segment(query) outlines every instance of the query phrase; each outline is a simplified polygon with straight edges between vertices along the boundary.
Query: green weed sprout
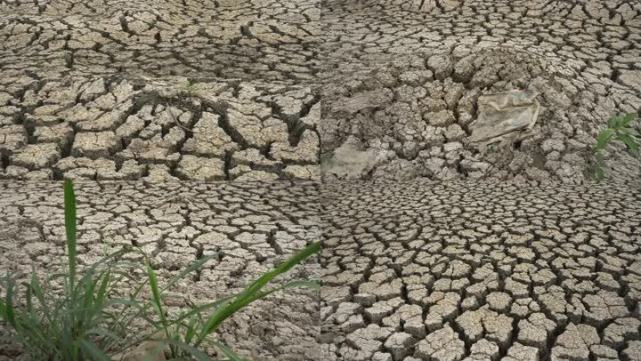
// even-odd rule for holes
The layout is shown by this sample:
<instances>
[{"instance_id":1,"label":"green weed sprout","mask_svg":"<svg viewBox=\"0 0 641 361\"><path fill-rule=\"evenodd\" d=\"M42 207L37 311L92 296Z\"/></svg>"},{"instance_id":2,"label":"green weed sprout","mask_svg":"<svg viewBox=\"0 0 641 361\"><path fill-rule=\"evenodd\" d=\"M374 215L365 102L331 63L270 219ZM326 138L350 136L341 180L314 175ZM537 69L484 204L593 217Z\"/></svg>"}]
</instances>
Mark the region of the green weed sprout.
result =
<instances>
[{"instance_id":1,"label":"green weed sprout","mask_svg":"<svg viewBox=\"0 0 641 361\"><path fill-rule=\"evenodd\" d=\"M613 141L620 141L625 145L628 152L634 156L638 156L641 145L641 132L635 132L631 125L636 118L636 114L632 113L630 114L614 116L608 120L607 128L600 132L597 137L597 142L594 148L595 163L594 166L594 176L596 181L599 182L605 178L605 174L604 170L605 162L603 152L608 145Z\"/></svg>"},{"instance_id":2,"label":"green weed sprout","mask_svg":"<svg viewBox=\"0 0 641 361\"><path fill-rule=\"evenodd\" d=\"M167 319L163 310L162 293L158 286L154 270L147 264L147 269L153 305L158 317L155 326L164 336L163 344L169 347L169 360L195 360L202 361L209 360L201 350L202 344L208 344L215 347L230 361L240 361L244 360L227 346L215 340L210 337L224 321L253 302L264 298L278 291L293 288L307 288L318 289L320 285L319 281L307 280L296 280L271 288L265 288L274 278L287 272L320 250L320 241L309 245L270 271L264 274L248 286L240 293L234 296L225 298L212 303L185 311L172 320ZM207 259L199 261L204 263Z\"/></svg>"},{"instance_id":3,"label":"green weed sprout","mask_svg":"<svg viewBox=\"0 0 641 361\"><path fill-rule=\"evenodd\" d=\"M185 92L190 95L194 95L197 90L197 82L191 79L188 79L186 83L182 87Z\"/></svg>"},{"instance_id":4,"label":"green weed sprout","mask_svg":"<svg viewBox=\"0 0 641 361\"><path fill-rule=\"evenodd\" d=\"M24 304L17 305L16 282L10 276L6 276L6 294L4 299L0 299L0 320L7 324L14 339L23 346L31 361L112 361L110 355L121 355L142 342L152 340L158 345L156 352L168 353L168 360L210 360L202 348L204 344L213 345L229 361L244 360L227 346L210 338L222 322L255 301L262 299L277 291L298 287L303 288L320 288L319 281L297 280L267 289L267 285L275 278L287 272L320 250L320 242L311 244L253 282L239 294L189 309L170 319L164 311L163 293L188 274L200 268L214 256L199 259L175 276L162 289L158 283L156 274L145 255L144 271L147 275L148 283L135 280L131 275L138 264L121 261L123 255L134 252L144 255L139 249L126 248L105 257L87 268L79 275L77 270L76 215L76 204L72 181L66 180L64 184L64 197L67 262L63 273L46 276L43 283L33 270L30 281L24 283ZM129 326L135 321L146 321L151 330L147 335L132 338ZM114 297L116 287L125 279L137 285L127 298ZM139 296L148 286L151 293L151 301L144 303L138 301ZM55 283L62 283L62 293L56 293Z\"/></svg>"},{"instance_id":5,"label":"green weed sprout","mask_svg":"<svg viewBox=\"0 0 641 361\"><path fill-rule=\"evenodd\" d=\"M62 274L55 273L46 276L43 280L33 270L29 282L24 282L23 305L17 305L16 288L16 281L7 275L6 280L6 297L0 301L0 317L9 327L14 338L21 344L32 361L46 360L51 361L64 360L75 361L94 360L98 361L110 360L106 353L123 340L118 325L124 322L125 313L110 312L118 305L129 304L129 300L112 297L115 285L129 276L118 263L120 258L128 250L123 250L112 254L90 266L79 276L77 270L75 195L70 181L65 181L64 188L65 220L67 259L66 268ZM58 292L61 285L62 293Z\"/></svg>"}]
</instances>

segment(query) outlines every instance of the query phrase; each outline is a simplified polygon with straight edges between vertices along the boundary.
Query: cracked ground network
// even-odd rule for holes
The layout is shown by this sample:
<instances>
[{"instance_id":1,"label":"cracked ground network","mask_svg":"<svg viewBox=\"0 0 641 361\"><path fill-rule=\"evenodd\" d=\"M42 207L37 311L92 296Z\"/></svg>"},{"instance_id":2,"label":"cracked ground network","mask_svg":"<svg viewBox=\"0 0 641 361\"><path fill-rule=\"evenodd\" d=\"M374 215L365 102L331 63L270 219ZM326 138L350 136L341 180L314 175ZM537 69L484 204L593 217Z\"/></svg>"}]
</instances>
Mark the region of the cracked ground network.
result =
<instances>
[{"instance_id":1,"label":"cracked ground network","mask_svg":"<svg viewBox=\"0 0 641 361\"><path fill-rule=\"evenodd\" d=\"M597 184L592 177L596 141L614 114L641 115L641 2L621 0L277 0L49 1L0 0L0 271L22 277L33 269L52 270L65 255L61 181L73 178L78 195L78 255L81 265L88 265L110 249L133 244L149 254L160 281L169 279L190 263L212 254L222 254L164 298L170 313L235 292L308 243L322 239L322 252L285 278L320 277L321 291L297 290L271 297L232 317L218 336L247 359L272 361L641 360L641 159L623 142L611 141L602 153L605 179ZM3 341L7 331L0 322L0 361L23 358L21 345ZM641 124L636 118L627 130L638 135ZM220 358L212 349L207 357Z\"/></svg>"}]
</instances>

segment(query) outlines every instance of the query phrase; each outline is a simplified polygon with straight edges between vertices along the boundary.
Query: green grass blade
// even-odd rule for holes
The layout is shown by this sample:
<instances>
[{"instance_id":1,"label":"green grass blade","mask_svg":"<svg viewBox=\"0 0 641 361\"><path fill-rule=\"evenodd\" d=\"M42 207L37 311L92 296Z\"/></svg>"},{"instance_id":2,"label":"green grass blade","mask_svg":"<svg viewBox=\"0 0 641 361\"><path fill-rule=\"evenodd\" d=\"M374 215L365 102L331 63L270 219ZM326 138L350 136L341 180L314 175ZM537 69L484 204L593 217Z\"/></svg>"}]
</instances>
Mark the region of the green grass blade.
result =
<instances>
[{"instance_id":1,"label":"green grass blade","mask_svg":"<svg viewBox=\"0 0 641 361\"><path fill-rule=\"evenodd\" d=\"M136 301L135 313L125 313L121 314L121 318L116 322L118 327L126 328L128 324L139 317L141 317L152 324L155 324L150 318L146 317L146 313L150 306L154 307L148 303L141 305ZM123 277L132 281L133 282L138 284L129 295L129 301L136 300L142 291L146 289L146 283L142 282L138 282L138 279L130 274L130 271L121 272L116 269L115 273L121 276L115 283L117 284ZM146 267L147 259L145 254L138 248L133 248L135 249L128 250L127 253L133 252L138 253L145 258L145 267L143 271L144 273L148 274L148 271ZM131 267L137 267L139 263L133 263L123 262L123 264L130 264Z\"/></svg>"},{"instance_id":2,"label":"green grass blade","mask_svg":"<svg viewBox=\"0 0 641 361\"><path fill-rule=\"evenodd\" d=\"M65 221L65 225L67 244L68 255L69 277L71 285L70 289L74 289L73 285L75 281L77 243L76 236L77 217L76 212L76 200L73 185L71 180L67 179L64 183L64 199Z\"/></svg>"},{"instance_id":3,"label":"green grass blade","mask_svg":"<svg viewBox=\"0 0 641 361\"><path fill-rule=\"evenodd\" d=\"M198 318L196 316L192 316L192 317L186 327L187 328L185 332L184 341L185 343L190 344L196 334L196 323L198 322Z\"/></svg>"},{"instance_id":4,"label":"green grass blade","mask_svg":"<svg viewBox=\"0 0 641 361\"><path fill-rule=\"evenodd\" d=\"M630 113L623 116L622 119L621 123L622 127L627 127L635 120L636 116L636 114L632 113Z\"/></svg>"},{"instance_id":5,"label":"green grass blade","mask_svg":"<svg viewBox=\"0 0 641 361\"><path fill-rule=\"evenodd\" d=\"M219 307L221 305L233 299L239 295L235 295L233 296L229 296L210 303L194 307L187 312L183 313L176 319L168 321L169 326L172 326L185 323L183 322L189 319L193 316L198 316L202 323L202 319L200 317L202 313L210 309Z\"/></svg>"},{"instance_id":6,"label":"green grass blade","mask_svg":"<svg viewBox=\"0 0 641 361\"><path fill-rule=\"evenodd\" d=\"M266 291L262 291L257 293L250 299L250 303L264 298L272 294L283 290L295 288L299 288L320 289L321 285L319 281L315 280L300 280L296 281L293 281L277 287L270 289Z\"/></svg>"},{"instance_id":7,"label":"green grass blade","mask_svg":"<svg viewBox=\"0 0 641 361\"><path fill-rule=\"evenodd\" d=\"M609 142L615 134L615 130L613 129L607 129L598 134L596 147L594 148L598 151L599 150L605 149L605 147Z\"/></svg>"},{"instance_id":8,"label":"green grass blade","mask_svg":"<svg viewBox=\"0 0 641 361\"><path fill-rule=\"evenodd\" d=\"M84 291L83 290L84 295L82 304L82 308L86 310L89 310L93 305L94 298L94 294L96 283L91 280L83 279Z\"/></svg>"},{"instance_id":9,"label":"green grass blade","mask_svg":"<svg viewBox=\"0 0 641 361\"><path fill-rule=\"evenodd\" d=\"M31 344L36 345L35 348L48 352L53 340L47 329L43 328L42 324L38 318L32 317L30 315L26 315L23 317L21 317L20 324L20 334L29 338Z\"/></svg>"},{"instance_id":10,"label":"green grass blade","mask_svg":"<svg viewBox=\"0 0 641 361\"><path fill-rule=\"evenodd\" d=\"M13 280L12 280L7 277L7 287L5 299L4 310L5 320L16 330L18 330L18 325L16 321L15 310L13 302L13 290L14 284Z\"/></svg>"},{"instance_id":11,"label":"green grass blade","mask_svg":"<svg viewBox=\"0 0 641 361\"><path fill-rule=\"evenodd\" d=\"M622 132L617 135L618 139L625 144L627 148L630 153L636 155L639 149L640 145L639 140L637 140L635 136L629 133L626 132Z\"/></svg>"},{"instance_id":12,"label":"green grass blade","mask_svg":"<svg viewBox=\"0 0 641 361\"><path fill-rule=\"evenodd\" d=\"M83 339L78 341L79 348L86 355L90 356L90 360L95 361L111 361L110 357L108 356L96 346L93 342Z\"/></svg>"},{"instance_id":13,"label":"green grass blade","mask_svg":"<svg viewBox=\"0 0 641 361\"><path fill-rule=\"evenodd\" d=\"M7 318L7 308L5 304L5 301L0 299L0 320L6 320Z\"/></svg>"},{"instance_id":14,"label":"green grass blade","mask_svg":"<svg viewBox=\"0 0 641 361\"><path fill-rule=\"evenodd\" d=\"M147 270L152 296L152 300L157 310L160 314L163 314L162 309L162 302L158 285L157 277L154 271L148 263L147 266ZM165 316L161 316L161 318L163 317Z\"/></svg>"},{"instance_id":15,"label":"green grass blade","mask_svg":"<svg viewBox=\"0 0 641 361\"><path fill-rule=\"evenodd\" d=\"M32 290L32 293L39 302L39 308L43 310L48 310L47 312L41 312L46 319L49 325L54 324L53 320L54 318L53 314L49 310L47 300L45 297L45 293L41 283L39 279L36 274L34 269L31 274L31 279L28 287ZM48 280L47 283L49 285Z\"/></svg>"},{"instance_id":16,"label":"green grass blade","mask_svg":"<svg viewBox=\"0 0 641 361\"><path fill-rule=\"evenodd\" d=\"M29 284L25 283L25 291L26 307L26 311L31 314L33 314L34 310L33 299L33 295L32 290Z\"/></svg>"},{"instance_id":17,"label":"green grass blade","mask_svg":"<svg viewBox=\"0 0 641 361\"><path fill-rule=\"evenodd\" d=\"M174 347L191 356L192 359L196 359L198 361L211 361L207 355L202 351L192 346L180 341L173 339L167 340L162 340L167 344ZM183 360L185 358L180 358Z\"/></svg>"},{"instance_id":18,"label":"green grass blade","mask_svg":"<svg viewBox=\"0 0 641 361\"><path fill-rule=\"evenodd\" d=\"M217 342L212 342L225 356L227 359L227 361L247 361L247 360L241 357L233 351L227 346L221 343Z\"/></svg>"},{"instance_id":19,"label":"green grass blade","mask_svg":"<svg viewBox=\"0 0 641 361\"><path fill-rule=\"evenodd\" d=\"M105 303L107 295L107 291L110 284L111 276L111 270L107 270L109 271L105 272L101 279L100 284L98 291L96 295L96 303L102 305Z\"/></svg>"},{"instance_id":20,"label":"green grass blade","mask_svg":"<svg viewBox=\"0 0 641 361\"><path fill-rule=\"evenodd\" d=\"M146 314L144 305L143 305L138 301L131 299L108 299L105 303L104 307L106 308L117 305L124 306L126 310L135 310L135 315L132 317L124 312L117 313L116 315L110 314L103 315L104 318L111 321L111 326L114 330L118 329L125 335L130 323L137 319L142 319L158 329L162 328L162 325L157 323Z\"/></svg>"},{"instance_id":21,"label":"green grass blade","mask_svg":"<svg viewBox=\"0 0 641 361\"><path fill-rule=\"evenodd\" d=\"M199 336L198 345L210 334L217 329L220 324L226 319L255 300L261 289L267 285L270 281L279 275L288 271L292 268L320 250L320 242L316 242L311 244L291 257L271 271L264 274L248 287L233 300L216 310L209 318Z\"/></svg>"},{"instance_id":22,"label":"green grass blade","mask_svg":"<svg viewBox=\"0 0 641 361\"><path fill-rule=\"evenodd\" d=\"M291 257L289 259L282 263L270 272L266 273L248 287L246 289L243 293L254 293L266 285L270 281L277 276L283 274L312 255L320 251L320 242L316 242L311 244Z\"/></svg>"},{"instance_id":23,"label":"green grass blade","mask_svg":"<svg viewBox=\"0 0 641 361\"><path fill-rule=\"evenodd\" d=\"M276 287L263 292L258 293L256 298L253 299L254 301L263 298L276 292L288 289L297 288L320 289L321 285L319 281L315 280L299 280L295 281L289 282L281 286Z\"/></svg>"},{"instance_id":24,"label":"green grass blade","mask_svg":"<svg viewBox=\"0 0 641 361\"><path fill-rule=\"evenodd\" d=\"M96 327L89 330L85 333L89 336L98 336L104 339L109 339L113 341L121 341L121 337L115 333L107 329L100 327Z\"/></svg>"},{"instance_id":25,"label":"green grass blade","mask_svg":"<svg viewBox=\"0 0 641 361\"><path fill-rule=\"evenodd\" d=\"M152 295L152 301L160 319L165 333L168 339L169 337L169 333L167 321L163 310L161 294L158 285L157 277L155 272L152 268L149 261L147 259L146 264L148 277Z\"/></svg>"},{"instance_id":26,"label":"green grass blade","mask_svg":"<svg viewBox=\"0 0 641 361\"><path fill-rule=\"evenodd\" d=\"M45 298L43 289L37 276L36 275L35 271L32 272L32 273L30 282L29 287L32 291L33 294L39 302L42 307L45 307Z\"/></svg>"},{"instance_id":27,"label":"green grass blade","mask_svg":"<svg viewBox=\"0 0 641 361\"><path fill-rule=\"evenodd\" d=\"M594 172L594 178L597 183L601 182L605 177L605 172L603 168L603 162L598 160L597 161L596 165L595 163L593 168ZM601 153L596 153L599 154Z\"/></svg>"},{"instance_id":28,"label":"green grass blade","mask_svg":"<svg viewBox=\"0 0 641 361\"><path fill-rule=\"evenodd\" d=\"M286 261L279 265L276 269L277 273L280 274L284 273L288 271L295 266L299 264L306 259L314 254L319 253L321 246L321 242L316 242L309 245Z\"/></svg>"}]
</instances>

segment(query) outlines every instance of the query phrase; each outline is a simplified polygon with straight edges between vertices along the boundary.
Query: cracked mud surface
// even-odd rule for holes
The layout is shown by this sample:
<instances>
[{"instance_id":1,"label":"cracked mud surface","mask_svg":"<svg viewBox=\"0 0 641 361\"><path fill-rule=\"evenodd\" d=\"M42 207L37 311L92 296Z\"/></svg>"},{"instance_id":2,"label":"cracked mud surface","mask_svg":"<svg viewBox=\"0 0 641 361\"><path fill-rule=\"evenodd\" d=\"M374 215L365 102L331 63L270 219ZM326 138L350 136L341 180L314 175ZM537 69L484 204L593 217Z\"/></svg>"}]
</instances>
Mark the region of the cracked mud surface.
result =
<instances>
[{"instance_id":1,"label":"cracked mud surface","mask_svg":"<svg viewBox=\"0 0 641 361\"><path fill-rule=\"evenodd\" d=\"M59 77L82 74L101 75L120 73L161 77L171 75L233 79L293 82L312 79L317 70L317 43L320 8L317 1L299 0L289 2L256 0L239 2L234 0L212 1L190 0L134 1L111 0L82 2L62 0L41 1L1 0L0 7L0 74L14 69L31 71Z\"/></svg>"},{"instance_id":2,"label":"cracked mud surface","mask_svg":"<svg viewBox=\"0 0 641 361\"><path fill-rule=\"evenodd\" d=\"M57 80L17 77L4 77L0 82L0 178L42 179L85 178L103 180L120 180L143 179L156 182L175 180L229 180L246 181L261 180L272 181L279 178L300 179L319 179L319 137L316 129L320 116L319 99L310 88L252 82L226 82L214 81L190 82L184 78L171 78L164 80L129 80L118 77L76 77Z\"/></svg>"},{"instance_id":3,"label":"cracked mud surface","mask_svg":"<svg viewBox=\"0 0 641 361\"><path fill-rule=\"evenodd\" d=\"M315 180L319 178L320 139L316 128L320 117L320 101L312 86L317 67L317 42L320 8L316 1L194 1L190 0L140 1L26 1L0 0L0 178L37 179L87 178L97 180L120 180L143 179L156 182L171 180L226 180L247 181L285 179Z\"/></svg>"},{"instance_id":4,"label":"cracked mud surface","mask_svg":"<svg viewBox=\"0 0 641 361\"><path fill-rule=\"evenodd\" d=\"M318 77L322 84L323 120L321 131L324 155L328 157L345 143L365 158L353 178L381 177L403 179L418 177L448 179L464 177L505 179L522 178L537 180L552 178L571 183L581 183L586 177L584 170L589 163L589 148L607 119L616 112L641 112L641 3L621 0L599 1L475 1L437 0L415 1L388 0L352 1L329 0L322 3L323 41L323 70ZM471 124L478 116L477 102L480 96L514 89L527 89L539 94L537 98L543 108L531 135L524 139L510 140L491 149L480 149L470 141ZM615 178L638 178L641 163L614 147L609 156Z\"/></svg>"},{"instance_id":5,"label":"cracked mud surface","mask_svg":"<svg viewBox=\"0 0 641 361\"><path fill-rule=\"evenodd\" d=\"M639 360L641 340L641 263L638 258L641 245L641 185L610 185L583 187L553 184L528 184L457 181L438 183L425 180L415 180L410 182L336 183L326 185L322 191L327 210L324 220L324 247L321 262L323 286L321 293L323 360L375 361L466 360Z\"/></svg>"},{"instance_id":6,"label":"cracked mud surface","mask_svg":"<svg viewBox=\"0 0 641 361\"><path fill-rule=\"evenodd\" d=\"M221 250L223 257L177 290L198 301L235 291L286 255L325 234L321 265L313 261L290 276L323 274L321 305L311 292L274 296L232 319L221 335L227 343L257 360L390 361L467 360L638 360L641 353L641 217L641 164L615 143L606 152L609 184L579 186L527 183L541 180L577 184L584 183L594 138L610 116L621 111L641 114L641 2L620 0L433 0L213 1L191 0L134 1L0 0L0 195L0 271L29 272L31 264L49 268L63 252L61 185L50 180L77 179L80 205L81 260L87 263L120 244L137 244L150 253L164 280L194 259ZM482 147L472 142L483 96L518 89L534 93L542 108L534 128ZM334 169L336 153L348 156L347 170ZM349 177L387 180L370 183L334 182ZM302 183L321 179L321 162L327 185Z\"/></svg>"},{"instance_id":7,"label":"cracked mud surface","mask_svg":"<svg viewBox=\"0 0 641 361\"><path fill-rule=\"evenodd\" d=\"M63 254L62 182L66 178L76 179L79 201L81 262L95 261L103 252L123 244L137 244L152 256L163 280L198 258L218 251L223 255L197 276L176 288L170 307L178 309L188 301L198 303L233 293L305 244L319 239L318 186L308 182L320 179L320 139L317 127L320 120L320 98L312 85L319 69L318 52L320 9L318 1L227 0L99 1L63 1L0 0L0 219L0 271L21 275L33 265L50 270ZM318 360L319 301L313 292L294 290L253 305L226 323L220 338L254 360ZM318 260L311 260L288 277L318 276ZM0 353L13 360L19 350L0 346Z\"/></svg>"},{"instance_id":8,"label":"cracked mud surface","mask_svg":"<svg viewBox=\"0 0 641 361\"><path fill-rule=\"evenodd\" d=\"M175 309L184 306L186 298L199 305L241 290L247 284L285 258L319 237L318 217L319 213L318 185L311 183L292 184L288 182L266 183L167 183L151 185L141 182L78 182L75 187L78 200L79 264L85 266L125 245L137 245L150 255L158 271L160 285L200 257L217 254L195 277L180 283L167 295ZM62 188L59 182L38 182L16 183L0 182L0 194L0 273L10 272L16 276L29 274L32 266L50 273L60 268L59 262L64 258L64 221L62 205ZM276 295L254 305L230 319L220 333L221 339L256 360L320 360L316 338L318 334L318 299L314 292L294 290ZM318 262L312 259L304 266L300 266L281 280L318 277ZM15 356L9 347L8 356Z\"/></svg>"}]
</instances>

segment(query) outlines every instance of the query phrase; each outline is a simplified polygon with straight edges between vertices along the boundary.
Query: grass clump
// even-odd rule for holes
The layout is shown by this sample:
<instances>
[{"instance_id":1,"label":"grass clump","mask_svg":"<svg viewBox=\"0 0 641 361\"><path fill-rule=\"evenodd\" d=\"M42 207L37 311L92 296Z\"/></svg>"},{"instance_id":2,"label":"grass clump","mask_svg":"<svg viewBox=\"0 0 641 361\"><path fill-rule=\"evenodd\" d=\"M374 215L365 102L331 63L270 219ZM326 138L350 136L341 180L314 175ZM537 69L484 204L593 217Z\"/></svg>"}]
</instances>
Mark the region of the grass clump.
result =
<instances>
[{"instance_id":1,"label":"grass clump","mask_svg":"<svg viewBox=\"0 0 641 361\"><path fill-rule=\"evenodd\" d=\"M0 319L5 321L12 332L12 336L21 344L31 360L67 360L72 361L95 360L108 360L107 352L122 340L118 325L123 323L126 315L108 312L118 304L126 304L129 300L112 297L114 286L129 275L120 271L118 265L120 257L128 251L124 250L108 256L89 267L79 276L76 269L77 262L76 239L76 211L74 191L71 182L66 181L64 187L65 221L67 261L63 272L48 275L41 280L34 270L31 274L30 281L22 283L23 297L18 297L16 281L7 275L5 279L6 295L4 300L0 300Z\"/></svg>"},{"instance_id":2,"label":"grass clump","mask_svg":"<svg viewBox=\"0 0 641 361\"><path fill-rule=\"evenodd\" d=\"M210 337L225 320L253 302L280 290L296 287L319 288L318 281L299 280L271 288L266 288L274 278L285 273L320 250L320 242L311 244L272 270L264 274L238 294L204 305L191 307L174 317L169 317L165 311L163 293L188 274L204 266L211 258L200 259L182 271L161 288L148 258L142 266L122 259L128 253L144 254L139 249L126 248L107 256L80 272L77 271L76 216L76 201L72 183L68 179L64 185L65 222L67 259L62 273L49 274L41 279L33 270L29 281L21 283L22 291L18 292L18 286L13 278L7 275L4 284L6 295L0 302L0 320L8 327L11 337L22 346L30 361L111 361L115 355L125 355L137 346L152 342L156 346L138 360L155 360L153 353L163 353L166 360L211 360L203 350L205 345L213 346L224 356L221 360L244 360L228 347ZM139 336L132 336L131 324L135 322L144 322L150 330ZM127 296L119 296L119 288L125 280L135 286ZM135 267L147 276L145 280L138 280L133 277ZM147 290L151 293L150 301L142 301L139 296Z\"/></svg>"},{"instance_id":3,"label":"grass clump","mask_svg":"<svg viewBox=\"0 0 641 361\"><path fill-rule=\"evenodd\" d=\"M610 118L607 123L607 128L601 131L597 137L597 142L593 150L595 160L593 170L593 174L596 181L599 182L605 178L605 173L604 169L605 165L604 152L606 148L611 142L616 141L622 142L626 146L626 150L631 154L635 156L639 156L639 150L641 146L641 131L637 131L632 127L632 123L637 119L636 114L632 113L623 115L617 115Z\"/></svg>"}]
</instances>

